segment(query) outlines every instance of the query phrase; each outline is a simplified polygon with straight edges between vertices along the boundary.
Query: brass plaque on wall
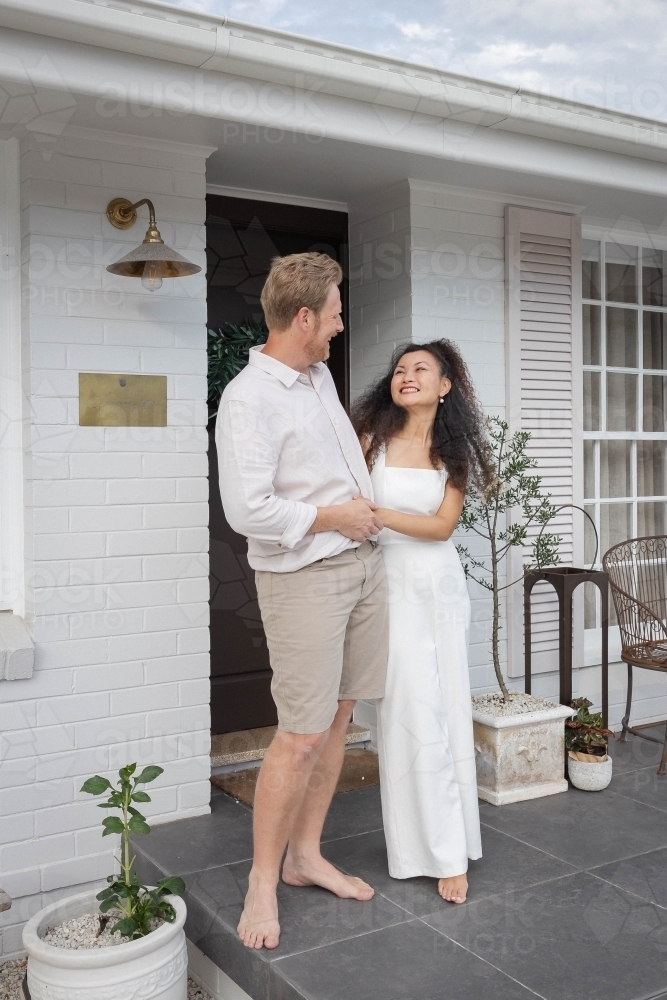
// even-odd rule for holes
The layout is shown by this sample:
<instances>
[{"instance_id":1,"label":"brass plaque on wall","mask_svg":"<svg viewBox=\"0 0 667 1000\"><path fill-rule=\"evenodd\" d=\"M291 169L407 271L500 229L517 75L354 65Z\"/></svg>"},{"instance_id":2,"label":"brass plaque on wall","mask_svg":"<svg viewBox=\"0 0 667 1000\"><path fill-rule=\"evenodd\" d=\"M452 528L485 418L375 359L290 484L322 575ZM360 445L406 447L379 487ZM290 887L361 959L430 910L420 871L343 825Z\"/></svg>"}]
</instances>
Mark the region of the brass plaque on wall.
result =
<instances>
[{"instance_id":1,"label":"brass plaque on wall","mask_svg":"<svg viewBox=\"0 0 667 1000\"><path fill-rule=\"evenodd\" d=\"M113 374L79 373L79 424L85 426L167 426L167 377L158 375Z\"/></svg>"}]
</instances>

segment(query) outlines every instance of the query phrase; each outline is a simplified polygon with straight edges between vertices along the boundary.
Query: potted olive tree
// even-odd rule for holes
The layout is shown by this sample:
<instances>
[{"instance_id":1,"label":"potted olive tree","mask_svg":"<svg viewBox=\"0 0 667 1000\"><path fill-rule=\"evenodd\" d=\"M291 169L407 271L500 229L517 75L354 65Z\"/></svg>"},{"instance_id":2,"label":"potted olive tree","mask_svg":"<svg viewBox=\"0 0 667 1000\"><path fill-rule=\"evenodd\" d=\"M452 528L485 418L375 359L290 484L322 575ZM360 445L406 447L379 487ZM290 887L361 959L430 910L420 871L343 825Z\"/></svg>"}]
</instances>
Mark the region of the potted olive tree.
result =
<instances>
[{"instance_id":1,"label":"potted olive tree","mask_svg":"<svg viewBox=\"0 0 667 1000\"><path fill-rule=\"evenodd\" d=\"M80 791L93 795L109 794L101 808L116 810L120 815L104 817L103 836L119 834L121 851L118 860L119 872L107 878L108 886L99 893L87 892L66 898L39 911L24 927L23 942L28 955L27 983L32 1000L128 1000L159 998L163 1000L187 1000L187 955L184 931L186 908L180 896L185 887L181 878L162 879L155 888L139 884L131 853L130 834L149 834L150 828L134 804L151 802L143 787L164 772L159 766L149 765L136 775L136 763L120 769L117 786L97 774L87 780Z\"/></svg>"},{"instance_id":2,"label":"potted olive tree","mask_svg":"<svg viewBox=\"0 0 667 1000\"><path fill-rule=\"evenodd\" d=\"M563 719L571 715L571 710L534 696L509 691L502 672L500 658L501 594L520 580L502 581L503 562L513 548L526 546L532 528L540 528L531 546L531 559L524 568L558 564L560 537L543 530L556 512L549 495L542 490L541 477L533 472L536 462L526 453L531 434L522 430L510 435L508 424L496 416L487 419L488 434L495 467L494 481L485 491L472 487L467 494L461 518L462 528L484 540L488 553L485 558L472 554L468 545L457 545L466 575L492 595L491 653L499 692L473 696L473 715L479 796L486 801L498 805L565 791L568 785L563 776Z\"/></svg>"},{"instance_id":3,"label":"potted olive tree","mask_svg":"<svg viewBox=\"0 0 667 1000\"><path fill-rule=\"evenodd\" d=\"M583 697L573 700L570 706L577 714L565 722L565 746L568 753L568 774L571 782L577 788L588 791L600 791L608 786L612 777L612 759L608 754L608 738L613 736L613 732L604 726L602 713L591 713L592 701Z\"/></svg>"}]
</instances>

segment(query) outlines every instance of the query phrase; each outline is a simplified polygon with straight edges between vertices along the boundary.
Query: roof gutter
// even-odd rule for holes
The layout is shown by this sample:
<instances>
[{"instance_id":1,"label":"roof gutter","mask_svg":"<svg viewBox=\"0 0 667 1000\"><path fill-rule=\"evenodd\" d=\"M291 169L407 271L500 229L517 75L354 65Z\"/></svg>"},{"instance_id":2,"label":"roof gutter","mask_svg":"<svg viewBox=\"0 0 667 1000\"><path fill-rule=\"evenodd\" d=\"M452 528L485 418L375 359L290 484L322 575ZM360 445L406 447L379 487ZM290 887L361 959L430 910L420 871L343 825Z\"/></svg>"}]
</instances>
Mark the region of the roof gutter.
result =
<instances>
[{"instance_id":1,"label":"roof gutter","mask_svg":"<svg viewBox=\"0 0 667 1000\"><path fill-rule=\"evenodd\" d=\"M187 13L174 6L170 8L171 17L160 16L159 7L152 16L149 5L130 5L126 10L92 0L0 0L0 26L133 54L166 60L201 68L217 53L219 32L222 41L223 53L228 33L224 27L224 20L206 25L198 23L199 18L188 18Z\"/></svg>"},{"instance_id":2,"label":"roof gutter","mask_svg":"<svg viewBox=\"0 0 667 1000\"><path fill-rule=\"evenodd\" d=\"M0 26L171 62L202 70L217 71L395 108L415 113L626 153L650 159L664 159L667 155L667 124L631 116L464 77L343 46L192 12L166 3L126 0L122 9L104 0L0 0Z\"/></svg>"}]
</instances>

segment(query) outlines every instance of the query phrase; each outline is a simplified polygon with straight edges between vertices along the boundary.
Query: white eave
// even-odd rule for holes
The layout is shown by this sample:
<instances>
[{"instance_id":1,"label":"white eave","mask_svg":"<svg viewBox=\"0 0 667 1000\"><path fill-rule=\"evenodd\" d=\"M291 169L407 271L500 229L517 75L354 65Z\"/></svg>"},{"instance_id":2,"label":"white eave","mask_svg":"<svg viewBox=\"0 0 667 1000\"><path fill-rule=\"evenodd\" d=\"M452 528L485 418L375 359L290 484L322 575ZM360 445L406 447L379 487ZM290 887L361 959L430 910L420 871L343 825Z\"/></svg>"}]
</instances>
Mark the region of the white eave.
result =
<instances>
[{"instance_id":1,"label":"white eave","mask_svg":"<svg viewBox=\"0 0 667 1000\"><path fill-rule=\"evenodd\" d=\"M0 26L171 62L190 67L294 86L296 81L304 89L481 126L522 133L652 159L667 159L667 125L661 122L613 112L593 106L545 97L536 93L456 75L417 64L381 57L361 50L198 13L164 3L127 0L0 0Z\"/></svg>"}]
</instances>

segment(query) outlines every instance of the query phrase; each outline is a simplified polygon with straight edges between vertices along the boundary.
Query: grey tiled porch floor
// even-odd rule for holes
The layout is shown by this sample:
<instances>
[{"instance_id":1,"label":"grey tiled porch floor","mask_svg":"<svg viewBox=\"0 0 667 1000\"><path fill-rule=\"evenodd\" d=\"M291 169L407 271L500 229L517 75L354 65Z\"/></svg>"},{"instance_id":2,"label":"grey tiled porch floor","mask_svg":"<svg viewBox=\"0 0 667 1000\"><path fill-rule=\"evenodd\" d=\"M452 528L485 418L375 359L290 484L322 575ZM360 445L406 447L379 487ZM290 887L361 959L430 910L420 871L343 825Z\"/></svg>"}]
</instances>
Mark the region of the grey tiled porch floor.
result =
<instances>
[{"instance_id":1,"label":"grey tiled porch floor","mask_svg":"<svg viewBox=\"0 0 667 1000\"><path fill-rule=\"evenodd\" d=\"M457 907L440 902L432 879L392 880L387 873L378 788L336 795L326 826L323 851L336 865L371 882L377 893L370 903L339 900L319 889L279 888L283 933L279 948L272 952L244 950L235 933L247 880L251 850L251 811L214 790L211 815L155 827L149 838L136 840L140 873L146 880L179 873L187 882L188 937L255 1000L528 1000L536 996L551 1000L667 1000L667 779L655 776L658 754L651 744L635 741L613 747L615 774L611 787L603 793L585 793L572 789L557 796L498 808L481 805L484 858L471 864L469 902Z\"/></svg>"}]
</instances>

